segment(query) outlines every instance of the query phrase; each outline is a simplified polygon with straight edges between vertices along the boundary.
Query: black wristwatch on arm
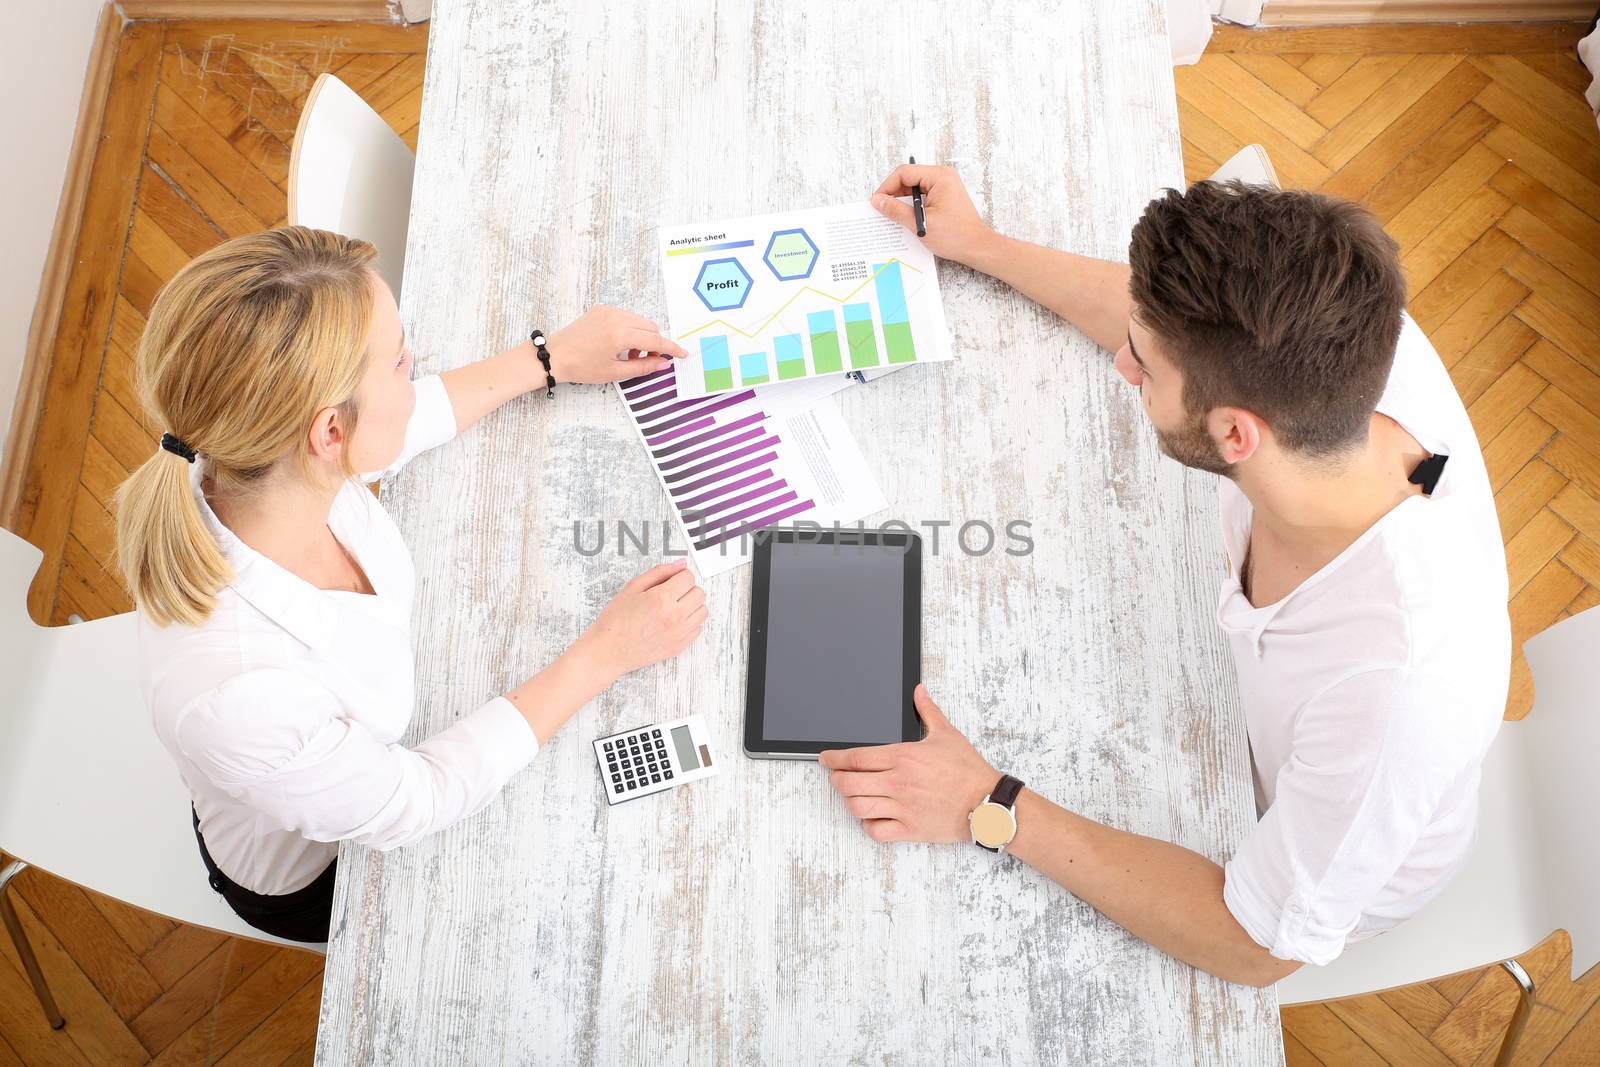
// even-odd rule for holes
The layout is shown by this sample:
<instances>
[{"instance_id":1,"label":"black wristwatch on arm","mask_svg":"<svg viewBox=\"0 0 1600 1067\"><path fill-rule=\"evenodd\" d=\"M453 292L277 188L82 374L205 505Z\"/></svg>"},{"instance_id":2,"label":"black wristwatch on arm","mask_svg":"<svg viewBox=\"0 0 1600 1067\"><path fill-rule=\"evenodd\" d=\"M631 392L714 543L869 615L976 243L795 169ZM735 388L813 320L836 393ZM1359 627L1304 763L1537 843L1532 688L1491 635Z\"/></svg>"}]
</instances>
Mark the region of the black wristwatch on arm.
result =
<instances>
[{"instance_id":1,"label":"black wristwatch on arm","mask_svg":"<svg viewBox=\"0 0 1600 1067\"><path fill-rule=\"evenodd\" d=\"M1003 852L1015 837L1017 830L1015 803L1025 783L1006 773L986 798L969 815L969 826L973 841L979 847L998 854Z\"/></svg>"}]
</instances>

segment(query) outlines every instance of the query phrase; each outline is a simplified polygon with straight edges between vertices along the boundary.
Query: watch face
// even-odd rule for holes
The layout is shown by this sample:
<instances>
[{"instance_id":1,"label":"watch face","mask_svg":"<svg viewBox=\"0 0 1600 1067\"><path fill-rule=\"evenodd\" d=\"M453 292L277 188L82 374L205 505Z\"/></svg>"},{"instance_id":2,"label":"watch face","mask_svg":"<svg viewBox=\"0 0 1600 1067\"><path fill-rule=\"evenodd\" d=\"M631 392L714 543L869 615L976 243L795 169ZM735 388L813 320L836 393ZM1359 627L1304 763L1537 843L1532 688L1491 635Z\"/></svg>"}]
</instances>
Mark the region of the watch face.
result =
<instances>
[{"instance_id":1,"label":"watch face","mask_svg":"<svg viewBox=\"0 0 1600 1067\"><path fill-rule=\"evenodd\" d=\"M1016 823L1011 810L997 803L985 802L972 812L970 823L974 839L979 843L991 848L997 848L1008 843L1014 835Z\"/></svg>"}]
</instances>

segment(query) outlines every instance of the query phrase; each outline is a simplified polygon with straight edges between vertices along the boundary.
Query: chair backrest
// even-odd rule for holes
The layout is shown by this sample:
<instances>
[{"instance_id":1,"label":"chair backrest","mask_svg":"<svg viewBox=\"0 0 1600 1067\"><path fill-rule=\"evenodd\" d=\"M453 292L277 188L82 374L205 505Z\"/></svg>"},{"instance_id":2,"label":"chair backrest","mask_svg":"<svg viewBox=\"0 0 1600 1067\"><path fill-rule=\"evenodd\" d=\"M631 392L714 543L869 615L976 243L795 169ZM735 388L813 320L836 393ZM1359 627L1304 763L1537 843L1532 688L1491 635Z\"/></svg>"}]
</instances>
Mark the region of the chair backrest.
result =
<instances>
[{"instance_id":1,"label":"chair backrest","mask_svg":"<svg viewBox=\"0 0 1600 1067\"><path fill-rule=\"evenodd\" d=\"M126 614L64 627L39 628L26 614L26 592L42 557L37 548L0 528L0 676L8 682L0 706L0 850L88 889L178 920L231 934L287 944L246 926L210 888L191 827L189 794L171 758L158 741L142 696L135 615Z\"/></svg>"},{"instance_id":2,"label":"chair backrest","mask_svg":"<svg viewBox=\"0 0 1600 1067\"><path fill-rule=\"evenodd\" d=\"M1536 817L1531 830L1537 835L1547 909L1571 935L1573 974L1582 975L1600 960L1600 836L1595 832L1593 812L1596 766L1600 759L1600 608L1593 608L1558 623L1525 642L1524 651L1536 683L1536 702L1525 723L1528 785Z\"/></svg>"},{"instance_id":3,"label":"chair backrest","mask_svg":"<svg viewBox=\"0 0 1600 1067\"><path fill-rule=\"evenodd\" d=\"M1245 146L1223 164L1209 178L1214 181L1226 181L1236 179L1248 184L1270 186L1276 188L1280 186L1276 172L1264 148L1257 143Z\"/></svg>"},{"instance_id":4,"label":"chair backrest","mask_svg":"<svg viewBox=\"0 0 1600 1067\"><path fill-rule=\"evenodd\" d=\"M1574 972L1582 974L1600 958L1600 867L1590 815L1595 764L1600 747L1600 609L1594 609L1549 628L1523 646L1537 683L1535 707L1525 720L1504 723L1483 766L1477 841L1467 865L1436 900L1398 928L1349 946L1327 967L1303 967L1277 985L1280 1003L1289 1004L1369 993L1493 964L1525 952L1560 927L1572 936Z\"/></svg>"},{"instance_id":5,"label":"chair backrest","mask_svg":"<svg viewBox=\"0 0 1600 1067\"><path fill-rule=\"evenodd\" d=\"M325 73L318 77L303 109L293 142L288 187L288 222L323 229L370 241L378 249L378 269L398 299L401 289L415 159L407 145L370 106L336 76Z\"/></svg>"}]
</instances>

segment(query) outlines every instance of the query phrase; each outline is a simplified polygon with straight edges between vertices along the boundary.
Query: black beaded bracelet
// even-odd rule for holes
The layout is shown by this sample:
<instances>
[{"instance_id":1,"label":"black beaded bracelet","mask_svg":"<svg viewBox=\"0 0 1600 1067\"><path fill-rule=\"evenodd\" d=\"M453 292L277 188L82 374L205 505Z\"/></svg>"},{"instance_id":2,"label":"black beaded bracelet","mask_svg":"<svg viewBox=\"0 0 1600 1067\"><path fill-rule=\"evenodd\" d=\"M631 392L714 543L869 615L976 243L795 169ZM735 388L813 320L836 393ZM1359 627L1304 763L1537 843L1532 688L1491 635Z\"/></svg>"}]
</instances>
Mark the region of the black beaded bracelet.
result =
<instances>
[{"instance_id":1,"label":"black beaded bracelet","mask_svg":"<svg viewBox=\"0 0 1600 1067\"><path fill-rule=\"evenodd\" d=\"M547 398L553 398L556 381L551 370L551 362L550 355L546 346L546 338L542 330L535 329L530 335L530 339L536 349L537 356L545 372L547 380Z\"/></svg>"}]
</instances>

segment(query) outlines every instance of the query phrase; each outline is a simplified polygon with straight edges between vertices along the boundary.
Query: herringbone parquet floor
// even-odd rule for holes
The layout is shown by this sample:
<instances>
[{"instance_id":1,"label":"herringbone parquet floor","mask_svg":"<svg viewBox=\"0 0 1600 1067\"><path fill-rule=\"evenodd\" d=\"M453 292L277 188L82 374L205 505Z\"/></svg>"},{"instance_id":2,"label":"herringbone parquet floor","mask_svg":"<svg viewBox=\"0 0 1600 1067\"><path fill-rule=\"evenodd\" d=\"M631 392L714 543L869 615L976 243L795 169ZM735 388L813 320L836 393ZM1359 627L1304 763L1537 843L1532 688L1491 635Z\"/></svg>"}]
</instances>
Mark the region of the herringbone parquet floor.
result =
<instances>
[{"instance_id":1,"label":"herringbone parquet floor","mask_svg":"<svg viewBox=\"0 0 1600 1067\"><path fill-rule=\"evenodd\" d=\"M1469 405L1495 480L1510 561L1518 639L1600 600L1600 228L1600 137L1583 109L1573 27L1377 27L1259 32L1221 30L1201 65L1176 72L1188 177L1203 177L1246 142L1266 145L1285 183L1360 199L1376 210L1404 249L1415 315L1432 337ZM189 258L226 237L282 222L290 142L300 107L317 73L335 70L415 146L426 30L345 24L132 23L122 37L105 136L101 142L18 530L46 551L46 565L29 598L36 617L57 622L127 610L129 601L112 576L111 491L154 442L131 386L131 353L156 290ZM0 939L0 1063L281 1063L309 1061L321 986L321 958L183 927L31 871L17 881L19 908L70 1024L60 1033L45 1026L7 939ZM1486 970L1374 996L1284 1011L1289 1064L1480 1064L1492 1060L1515 1000L1510 979ZM1522 959L1541 986L1540 1002L1516 1062L1600 1065L1600 976L1568 982L1569 946L1559 933ZM1520 716L1532 705L1529 679L1521 663L1508 715Z\"/></svg>"}]
</instances>

